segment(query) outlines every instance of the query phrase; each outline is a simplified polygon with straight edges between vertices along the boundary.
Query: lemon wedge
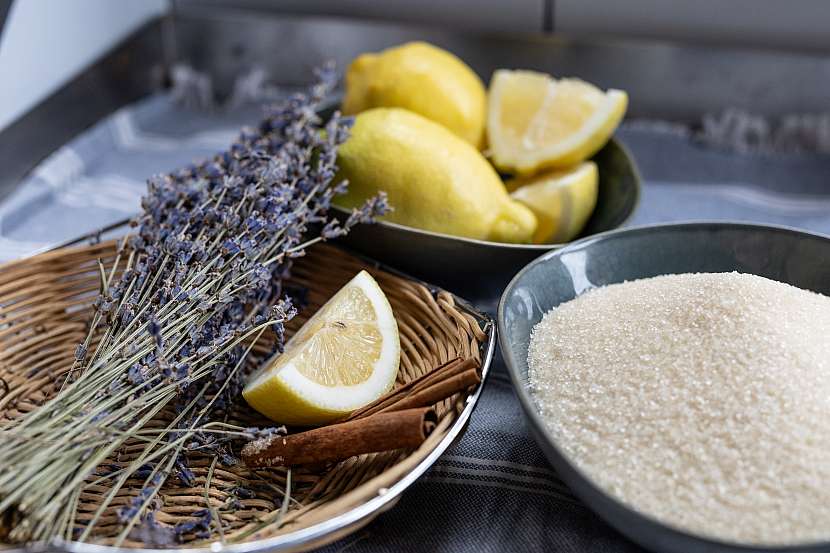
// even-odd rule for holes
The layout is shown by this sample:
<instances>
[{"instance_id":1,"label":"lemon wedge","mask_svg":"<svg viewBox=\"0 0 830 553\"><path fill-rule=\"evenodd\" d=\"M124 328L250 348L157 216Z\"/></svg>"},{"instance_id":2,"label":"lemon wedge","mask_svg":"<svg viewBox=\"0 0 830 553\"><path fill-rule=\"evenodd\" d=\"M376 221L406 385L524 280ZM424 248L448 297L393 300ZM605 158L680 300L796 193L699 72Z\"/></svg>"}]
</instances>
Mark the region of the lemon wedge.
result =
<instances>
[{"instance_id":1,"label":"lemon wedge","mask_svg":"<svg viewBox=\"0 0 830 553\"><path fill-rule=\"evenodd\" d=\"M537 219L537 228L533 238L535 243L562 243L572 240L581 232L596 206L598 193L598 170L595 162L589 161L570 169L550 171L536 176L513 179L505 183L513 199L523 203L533 211Z\"/></svg>"},{"instance_id":2,"label":"lemon wedge","mask_svg":"<svg viewBox=\"0 0 830 553\"><path fill-rule=\"evenodd\" d=\"M521 70L498 70L493 75L490 86L488 109L487 132L492 161L502 171L527 175L544 168L559 168L574 165L590 157L606 143L622 119L627 107L628 98L626 92L611 89L605 92L586 82L576 79L555 80L547 74Z\"/></svg>"},{"instance_id":3,"label":"lemon wedge","mask_svg":"<svg viewBox=\"0 0 830 553\"><path fill-rule=\"evenodd\" d=\"M243 391L243 396L254 409L278 423L293 425L313 425L327 423L377 399L393 386L398 371L400 352L398 329L390 304L376 281L365 271L361 271L312 316L285 345L285 350L253 375Z\"/></svg>"}]
</instances>

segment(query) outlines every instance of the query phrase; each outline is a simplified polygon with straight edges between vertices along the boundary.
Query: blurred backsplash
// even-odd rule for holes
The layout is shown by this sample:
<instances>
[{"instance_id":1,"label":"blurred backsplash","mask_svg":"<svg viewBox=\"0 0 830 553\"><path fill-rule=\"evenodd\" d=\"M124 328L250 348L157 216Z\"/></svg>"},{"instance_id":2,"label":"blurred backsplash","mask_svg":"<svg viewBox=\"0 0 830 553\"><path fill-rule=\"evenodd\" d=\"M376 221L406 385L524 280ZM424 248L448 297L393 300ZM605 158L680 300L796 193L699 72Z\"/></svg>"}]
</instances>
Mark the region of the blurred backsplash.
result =
<instances>
[{"instance_id":1,"label":"blurred backsplash","mask_svg":"<svg viewBox=\"0 0 830 553\"><path fill-rule=\"evenodd\" d=\"M630 97L629 117L700 123L705 115L735 108L774 119L796 113L819 113L829 110L826 91L830 89L830 57L826 52L752 47L732 47L590 34L587 29L575 28L573 34L544 32L539 24L522 29L514 18L525 12L539 18L544 2L521 0L505 12L505 28L462 26L451 28L436 23L451 20L458 6L468 5L469 18L496 14L495 2L483 2L480 10L468 2L426 2L435 5L435 11L424 9L416 24L390 20L387 3L354 2L290 2L268 3L256 1L176 0L174 15L177 59L211 76L216 94L228 96L238 75L259 66L278 84L298 84L308 81L309 69L332 57L343 68L355 55L415 39L426 40L456 53L487 81L493 70L500 67L516 67L539 70L560 76L577 75L600 86L626 89ZM375 18L294 15L290 12L322 10L324 3L337 13L375 14ZM397 14L402 18L415 9L410 8ZM664 2L673 7L692 3ZM774 3L758 0L759 7ZM433 25L426 25L426 19L434 19ZM805 17L809 9L798 12Z\"/></svg>"},{"instance_id":2,"label":"blurred backsplash","mask_svg":"<svg viewBox=\"0 0 830 553\"><path fill-rule=\"evenodd\" d=\"M416 2L405 0L283 0L276 2L269 0L174 0L177 5L195 7L234 7L291 14L326 16L343 16L366 20L382 20L460 30L472 30L503 33L524 33L553 32L575 35L627 37L751 47L813 49L825 52L830 48L826 32L829 11L826 0L798 0L794 3L777 0L654 0L522 0L420 0Z\"/></svg>"}]
</instances>

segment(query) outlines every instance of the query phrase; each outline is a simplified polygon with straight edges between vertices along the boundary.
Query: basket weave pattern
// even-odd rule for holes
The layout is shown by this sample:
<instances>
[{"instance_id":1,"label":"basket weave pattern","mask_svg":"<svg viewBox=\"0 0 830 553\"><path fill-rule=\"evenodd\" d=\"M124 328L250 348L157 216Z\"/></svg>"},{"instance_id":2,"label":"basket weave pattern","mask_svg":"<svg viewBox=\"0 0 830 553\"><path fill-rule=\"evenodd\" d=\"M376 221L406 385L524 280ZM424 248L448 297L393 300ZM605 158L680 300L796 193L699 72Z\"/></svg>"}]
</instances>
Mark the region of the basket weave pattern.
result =
<instances>
[{"instance_id":1,"label":"basket weave pattern","mask_svg":"<svg viewBox=\"0 0 830 553\"><path fill-rule=\"evenodd\" d=\"M224 540L230 543L255 540L305 528L353 509L384 491L425 458L444 437L461 410L464 398L459 395L436 406L440 424L418 450L362 455L331 466L291 471L291 500L283 506L288 474L286 468L251 471L241 465L216 465L208 486L209 456L189 455L190 466L196 477L194 487L186 487L175 477L169 477L155 504L157 521L171 525L193 519L193 514L211 504L220 514ZM91 305L99 289L98 258L107 266L116 253L114 241L94 245L58 250L10 263L0 269L0 426L35 408L58 391L72 362L75 346L84 339ZM288 326L287 335L292 333L331 296L362 268L370 271L387 295L398 323L401 342L401 361L397 385L406 383L454 357L477 357L486 336L475 317L455 305L453 297L445 292L432 293L426 287L371 266L333 246L321 245L311 248L306 257L296 260L288 285L306 288L308 304ZM138 493L141 480L123 488L96 526L93 540L107 545L120 530L116 511ZM90 484L81 495L77 521L90 520L109 487ZM245 426L266 426L270 424L242 403L227 415L228 421ZM128 463L139 446L125 445L112 462L120 466ZM197 547L207 542L191 532L181 536L181 545ZM256 347L249 363L261 364L270 343ZM123 545L147 548L137 531ZM209 541L220 539L214 523ZM351 531L368 522L366 518L346 531ZM254 496L239 493L240 488L252 491ZM332 534L325 542L340 537Z\"/></svg>"}]
</instances>

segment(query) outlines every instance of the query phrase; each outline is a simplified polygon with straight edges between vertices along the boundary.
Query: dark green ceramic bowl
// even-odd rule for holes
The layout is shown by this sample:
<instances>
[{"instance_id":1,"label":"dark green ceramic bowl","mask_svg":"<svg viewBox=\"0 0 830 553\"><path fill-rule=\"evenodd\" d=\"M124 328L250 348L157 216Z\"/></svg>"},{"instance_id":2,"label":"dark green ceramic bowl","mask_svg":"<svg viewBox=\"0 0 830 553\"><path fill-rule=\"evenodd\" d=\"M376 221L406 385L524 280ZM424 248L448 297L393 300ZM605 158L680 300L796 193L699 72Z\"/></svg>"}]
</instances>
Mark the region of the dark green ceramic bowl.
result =
<instances>
[{"instance_id":1,"label":"dark green ceramic bowl","mask_svg":"<svg viewBox=\"0 0 830 553\"><path fill-rule=\"evenodd\" d=\"M436 233L389 222L380 222L373 225L360 225L342 240L347 247L415 276L460 294L483 308L494 307L504 288L516 272L538 256L552 249L561 248L561 244L526 245L491 242ZM631 217L639 201L641 182L635 163L629 152L617 141L613 139L592 158L597 164L599 175L598 203L581 236L587 236L620 227Z\"/></svg>"},{"instance_id":2,"label":"dark green ceramic bowl","mask_svg":"<svg viewBox=\"0 0 830 553\"><path fill-rule=\"evenodd\" d=\"M594 287L665 274L736 271L758 275L830 296L830 237L803 232L788 228L746 224L718 223L688 223L634 228L614 231L587 238L541 257L519 272L505 290L498 307L498 326L501 351L529 425L538 443L560 476L585 503L619 531L650 550L669 553L746 553L751 551L830 552L830 543L770 549L748 547L709 540L670 528L628 508L603 492L566 458L540 418L528 389L527 354L531 331L546 312Z\"/></svg>"}]
</instances>

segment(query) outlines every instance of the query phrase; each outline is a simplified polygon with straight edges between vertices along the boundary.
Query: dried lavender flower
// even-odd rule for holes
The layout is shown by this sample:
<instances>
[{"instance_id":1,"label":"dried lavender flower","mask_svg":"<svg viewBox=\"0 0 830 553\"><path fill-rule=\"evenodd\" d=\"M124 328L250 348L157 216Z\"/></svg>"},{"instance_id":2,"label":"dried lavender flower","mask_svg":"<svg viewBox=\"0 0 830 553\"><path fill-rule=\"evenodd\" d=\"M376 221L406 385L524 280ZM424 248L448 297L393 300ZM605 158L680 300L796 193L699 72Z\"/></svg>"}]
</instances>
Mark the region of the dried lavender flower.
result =
<instances>
[{"instance_id":1,"label":"dried lavender flower","mask_svg":"<svg viewBox=\"0 0 830 553\"><path fill-rule=\"evenodd\" d=\"M38 504L28 504L10 538L17 541L48 540L56 536L74 535L75 528L59 528L55 521L73 521L71 494L96 468L99 459L112 458L136 428L154 432L146 423L170 404L178 417L165 429L164 440L147 440L132 468L118 469L116 487L124 485L129 476L150 478L140 493L117 512L124 527L113 543L117 546L136 532L150 542L165 542L165 529L155 522L149 504L170 473L186 484L195 480L185 461L189 450L211 453L224 464L238 463L228 446L228 439L199 429L238 401L248 366L249 341L261 338L267 332L275 350L281 349L286 323L297 311L282 286L294 260L308 245L344 235L350 228L384 213L389 208L383 195L372 200L340 224L327 215L334 196L346 191L347 182L334 183L338 146L346 140L351 121L336 113L324 123L317 110L336 83L331 65L317 71L319 81L305 94L297 94L269 108L258 126L244 130L228 150L203 163L149 179L140 214L131 224L134 233L120 247L116 261L124 267L120 277L110 283L102 266L102 283L109 283L97 301L88 339L76 349L73 383L39 409L17 422L12 430L26 432L31 441L0 439L0 457L9 461L0 480L0 517L23 502L26 485L40 474L61 474L60 479L49 484L54 491L37 495ZM171 533L210 533L211 513L207 510L193 523L175 527ZM105 499L77 537L81 542L89 538L111 499ZM45 441L53 445L46 456L36 448ZM100 342L88 349L94 333L100 333ZM167 448L160 459L151 456L163 447ZM107 401L107 409L93 410L102 401ZM141 465L143 460L153 457L154 464ZM310 235L312 229L323 229L320 235ZM256 430L257 435L280 430Z\"/></svg>"}]
</instances>

